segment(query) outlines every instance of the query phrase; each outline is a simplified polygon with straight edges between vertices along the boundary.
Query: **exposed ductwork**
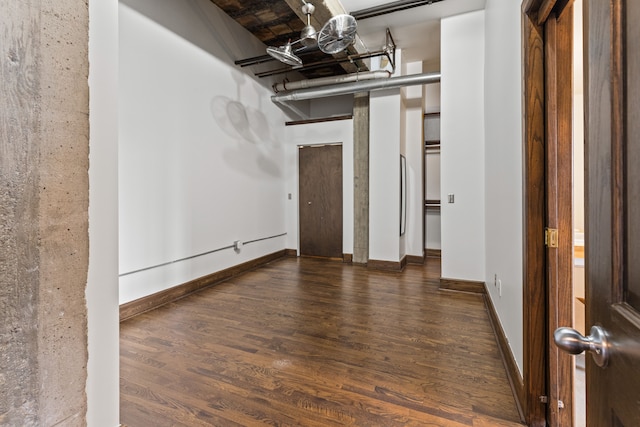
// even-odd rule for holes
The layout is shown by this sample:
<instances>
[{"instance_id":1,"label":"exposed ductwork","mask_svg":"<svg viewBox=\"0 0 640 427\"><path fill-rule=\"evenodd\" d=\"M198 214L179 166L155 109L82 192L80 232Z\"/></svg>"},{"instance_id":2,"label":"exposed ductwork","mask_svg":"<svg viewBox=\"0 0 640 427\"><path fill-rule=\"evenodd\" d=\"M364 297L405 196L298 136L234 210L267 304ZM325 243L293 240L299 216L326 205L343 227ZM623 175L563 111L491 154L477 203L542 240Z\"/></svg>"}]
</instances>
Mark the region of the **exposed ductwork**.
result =
<instances>
[{"instance_id":1,"label":"exposed ductwork","mask_svg":"<svg viewBox=\"0 0 640 427\"><path fill-rule=\"evenodd\" d=\"M441 73L424 73L390 78L342 83L296 90L274 95L271 97L271 101L279 103L304 100L364 92L376 90L396 88L400 87L436 83L440 81ZM338 78L333 78L334 82Z\"/></svg>"},{"instance_id":2,"label":"exposed ductwork","mask_svg":"<svg viewBox=\"0 0 640 427\"><path fill-rule=\"evenodd\" d=\"M416 7L433 4L444 0L399 0L391 3L387 3L353 12L351 14L355 19L360 20L366 19L405 10Z\"/></svg>"},{"instance_id":3,"label":"exposed ductwork","mask_svg":"<svg viewBox=\"0 0 640 427\"><path fill-rule=\"evenodd\" d=\"M272 87L275 93L315 87L339 84L345 84L343 83L380 79L387 79L391 77L391 72L384 70L380 70L376 71L359 73L354 73L346 75L313 79L290 82L275 83Z\"/></svg>"},{"instance_id":4,"label":"exposed ductwork","mask_svg":"<svg viewBox=\"0 0 640 427\"><path fill-rule=\"evenodd\" d=\"M261 78L289 72L294 70L302 73L331 65L346 63L347 62L364 65L363 60L385 56L395 71L395 55L396 45L389 29L387 27L385 37L385 45L380 51L362 53L331 58L331 59L308 63L301 66L297 66L293 68L287 67L255 73L256 76ZM270 61L275 58L270 55L259 56L235 61L235 64L244 67L255 65ZM313 50L306 47L291 52L297 57L298 54L305 55ZM275 49L285 50L286 46ZM360 65L356 68L360 69Z\"/></svg>"}]
</instances>

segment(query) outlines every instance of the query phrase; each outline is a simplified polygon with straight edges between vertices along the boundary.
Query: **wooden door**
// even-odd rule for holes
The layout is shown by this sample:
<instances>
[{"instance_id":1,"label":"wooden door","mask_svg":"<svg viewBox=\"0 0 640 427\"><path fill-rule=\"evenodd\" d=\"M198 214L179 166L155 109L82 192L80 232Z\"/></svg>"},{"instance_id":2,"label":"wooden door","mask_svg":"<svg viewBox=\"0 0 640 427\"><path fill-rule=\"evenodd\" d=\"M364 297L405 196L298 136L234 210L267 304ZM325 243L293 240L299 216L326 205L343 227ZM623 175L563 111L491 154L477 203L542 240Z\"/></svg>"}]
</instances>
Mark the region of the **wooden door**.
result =
<instances>
[{"instance_id":1,"label":"wooden door","mask_svg":"<svg viewBox=\"0 0 640 427\"><path fill-rule=\"evenodd\" d=\"M609 336L610 358L605 368L600 367L587 355L587 422L589 426L640 427L640 133L640 3L636 0L588 0L585 6L586 150L586 255L587 329L592 325L601 325Z\"/></svg>"},{"instance_id":2,"label":"wooden door","mask_svg":"<svg viewBox=\"0 0 640 427\"><path fill-rule=\"evenodd\" d=\"M572 357L553 344L554 331L560 327L573 324L573 255L572 194L573 190L572 167L572 142L573 137L572 116L572 63L573 7L569 4L554 9L544 23L545 85L545 132L546 226L553 234L549 236L546 250L547 280L547 338L548 342L547 387L547 420L550 426L569 426L573 424L573 397L574 369Z\"/></svg>"},{"instance_id":3,"label":"wooden door","mask_svg":"<svg viewBox=\"0 0 640 427\"><path fill-rule=\"evenodd\" d=\"M334 257L342 258L343 254L342 245L343 240L342 173L342 145L324 145L320 146L299 146L299 212L300 254L308 256Z\"/></svg>"}]
</instances>

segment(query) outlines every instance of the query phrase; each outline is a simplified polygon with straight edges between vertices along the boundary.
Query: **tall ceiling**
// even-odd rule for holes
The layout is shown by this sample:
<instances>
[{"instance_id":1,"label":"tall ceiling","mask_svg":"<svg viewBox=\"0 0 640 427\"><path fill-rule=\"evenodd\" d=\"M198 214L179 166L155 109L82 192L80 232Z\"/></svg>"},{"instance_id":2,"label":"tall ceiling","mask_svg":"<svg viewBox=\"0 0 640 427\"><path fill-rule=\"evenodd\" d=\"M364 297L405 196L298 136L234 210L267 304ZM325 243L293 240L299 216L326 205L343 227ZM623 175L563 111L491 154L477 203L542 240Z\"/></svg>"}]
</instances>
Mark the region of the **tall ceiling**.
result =
<instances>
[{"instance_id":1,"label":"tall ceiling","mask_svg":"<svg viewBox=\"0 0 640 427\"><path fill-rule=\"evenodd\" d=\"M447 17L484 9L487 0L444 0L439 2L366 19L359 19L358 24L358 34L368 49L375 50L384 42L384 32L387 27L391 30L396 44L402 51L403 58L408 61L439 61L440 49L440 19ZM341 0L346 10L350 13L380 5L389 4L390 0Z\"/></svg>"},{"instance_id":2,"label":"tall ceiling","mask_svg":"<svg viewBox=\"0 0 640 427\"><path fill-rule=\"evenodd\" d=\"M355 72L366 68L366 62L358 60L348 60L348 57L369 52L380 52L385 44L386 29L390 29L396 48L401 49L404 61L421 61L438 63L440 51L440 20L445 17L482 9L485 7L486 0L434 0L433 3L368 18L358 18L358 12L377 6L392 5L401 3L407 5L407 1L371 0L306 0L315 6L315 11L311 16L311 24L319 31L327 20L338 14L348 13L357 17L358 42L344 51L332 57L315 49L296 50L296 55L300 57L304 63L303 68L298 70L307 78L314 78ZM253 34L267 46L284 46L289 40L294 41L300 39L300 32L306 24L306 17L302 11L304 0L210 0L237 22ZM291 67L273 60L266 54L264 58L247 58L269 63L271 71L290 71Z\"/></svg>"}]
</instances>

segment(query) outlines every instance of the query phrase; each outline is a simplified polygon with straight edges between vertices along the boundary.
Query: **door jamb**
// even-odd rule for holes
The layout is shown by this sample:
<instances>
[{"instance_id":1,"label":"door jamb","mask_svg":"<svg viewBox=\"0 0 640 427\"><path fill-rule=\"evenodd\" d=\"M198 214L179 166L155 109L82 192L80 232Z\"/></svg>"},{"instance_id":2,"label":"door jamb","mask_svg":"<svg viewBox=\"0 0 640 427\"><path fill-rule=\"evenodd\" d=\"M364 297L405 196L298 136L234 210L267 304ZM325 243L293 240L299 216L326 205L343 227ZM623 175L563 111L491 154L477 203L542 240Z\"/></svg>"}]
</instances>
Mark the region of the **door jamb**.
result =
<instances>
[{"instance_id":1,"label":"door jamb","mask_svg":"<svg viewBox=\"0 0 640 427\"><path fill-rule=\"evenodd\" d=\"M541 400L546 394L546 323L547 317L546 302L546 252L544 244L545 212L545 114L544 29L538 20L539 11L544 14L548 2L544 0L524 0L522 4L523 60L524 93L523 106L523 275L523 348L524 352L523 385L519 397L527 425L532 426L546 426L546 407Z\"/></svg>"},{"instance_id":2,"label":"door jamb","mask_svg":"<svg viewBox=\"0 0 640 427\"><path fill-rule=\"evenodd\" d=\"M565 352L559 350L553 340L553 333L558 327L573 326L573 178L572 174L573 118L573 3L569 2L564 9L554 9L545 23L545 56L546 60L545 71L547 114L547 142L546 179L547 185L545 198L547 203L546 226L557 230L558 241L556 248L547 248L547 342L548 354L547 365L548 379L547 394L549 403L547 414L547 420L550 425L572 425L574 412L573 385L573 357Z\"/></svg>"},{"instance_id":3,"label":"door jamb","mask_svg":"<svg viewBox=\"0 0 640 427\"><path fill-rule=\"evenodd\" d=\"M552 10L561 12L573 0L522 0L523 65L523 213L523 335L524 361L522 389L516 391L524 412L526 424L530 426L547 426L547 407L544 400L548 393L548 383L547 374L548 360L547 327L548 323L546 246L543 239L546 219L545 134L545 41L544 24Z\"/></svg>"}]
</instances>

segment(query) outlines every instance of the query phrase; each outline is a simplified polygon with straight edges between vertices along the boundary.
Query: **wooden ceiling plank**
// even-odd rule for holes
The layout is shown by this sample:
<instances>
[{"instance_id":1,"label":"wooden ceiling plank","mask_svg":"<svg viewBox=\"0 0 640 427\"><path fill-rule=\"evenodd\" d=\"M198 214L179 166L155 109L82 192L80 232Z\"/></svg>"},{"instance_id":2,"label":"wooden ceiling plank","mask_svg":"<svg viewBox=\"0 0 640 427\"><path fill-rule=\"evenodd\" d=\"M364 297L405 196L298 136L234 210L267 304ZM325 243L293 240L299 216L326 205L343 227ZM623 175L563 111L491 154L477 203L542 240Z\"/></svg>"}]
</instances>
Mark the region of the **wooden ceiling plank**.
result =
<instances>
[{"instance_id":1,"label":"wooden ceiling plank","mask_svg":"<svg viewBox=\"0 0 640 427\"><path fill-rule=\"evenodd\" d=\"M302 12L303 0L210 0L217 6L261 41L269 46L282 46L289 40L294 41L299 40L300 33L306 24L306 15ZM342 13L346 13L340 3L335 0L317 0L310 2L315 6L315 10L311 17L310 21L316 30L320 31L324 24L335 15ZM325 68L301 72L308 78L313 78L330 75L337 75L369 70L361 60L356 63L345 61ZM344 58L358 53L354 46L349 46L346 50L332 56L336 58ZM315 61L327 56L318 51L314 54L305 55L304 61Z\"/></svg>"}]
</instances>

